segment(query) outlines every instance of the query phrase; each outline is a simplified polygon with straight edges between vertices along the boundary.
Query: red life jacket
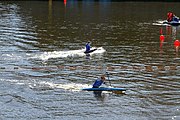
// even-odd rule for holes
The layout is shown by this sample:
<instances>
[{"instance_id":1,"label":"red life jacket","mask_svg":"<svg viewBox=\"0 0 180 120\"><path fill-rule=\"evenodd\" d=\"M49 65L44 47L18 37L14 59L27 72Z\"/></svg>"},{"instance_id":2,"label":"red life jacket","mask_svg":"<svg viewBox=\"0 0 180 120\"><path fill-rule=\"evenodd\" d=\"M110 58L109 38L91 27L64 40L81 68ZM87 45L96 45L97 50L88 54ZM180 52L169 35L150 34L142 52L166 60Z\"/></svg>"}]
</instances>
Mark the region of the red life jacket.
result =
<instances>
[{"instance_id":1,"label":"red life jacket","mask_svg":"<svg viewBox=\"0 0 180 120\"><path fill-rule=\"evenodd\" d=\"M167 21L170 22L172 21L174 14L170 12L167 14Z\"/></svg>"}]
</instances>

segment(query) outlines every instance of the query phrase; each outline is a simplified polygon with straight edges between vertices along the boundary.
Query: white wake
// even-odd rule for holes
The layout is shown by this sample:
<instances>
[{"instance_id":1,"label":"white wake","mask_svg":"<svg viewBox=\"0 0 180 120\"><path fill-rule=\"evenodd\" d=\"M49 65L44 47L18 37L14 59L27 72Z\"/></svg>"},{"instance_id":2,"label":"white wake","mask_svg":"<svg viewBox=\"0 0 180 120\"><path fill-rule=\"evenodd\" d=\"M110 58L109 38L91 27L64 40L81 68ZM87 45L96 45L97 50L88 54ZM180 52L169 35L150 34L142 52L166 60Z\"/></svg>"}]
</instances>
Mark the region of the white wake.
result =
<instances>
[{"instance_id":1,"label":"white wake","mask_svg":"<svg viewBox=\"0 0 180 120\"><path fill-rule=\"evenodd\" d=\"M84 53L85 49L78 49L80 50L75 50L61 51L46 52L39 54L41 55L35 55L35 59L36 58L43 60L47 60L53 58L61 58L70 57L81 56L85 56L86 54ZM105 52L106 50L102 47L98 47L97 50L91 53L90 54L90 55L97 54L101 54ZM95 47L91 48L94 49L95 49Z\"/></svg>"}]
</instances>

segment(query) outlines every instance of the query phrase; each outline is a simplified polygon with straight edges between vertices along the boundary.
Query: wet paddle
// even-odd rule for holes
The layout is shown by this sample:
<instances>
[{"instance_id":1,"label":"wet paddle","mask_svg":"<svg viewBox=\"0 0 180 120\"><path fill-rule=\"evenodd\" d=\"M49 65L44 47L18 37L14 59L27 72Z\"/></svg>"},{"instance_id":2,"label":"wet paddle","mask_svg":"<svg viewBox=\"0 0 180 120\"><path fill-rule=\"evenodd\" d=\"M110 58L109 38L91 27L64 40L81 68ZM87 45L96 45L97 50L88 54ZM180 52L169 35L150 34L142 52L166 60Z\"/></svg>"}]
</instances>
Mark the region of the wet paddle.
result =
<instances>
[{"instance_id":1,"label":"wet paddle","mask_svg":"<svg viewBox=\"0 0 180 120\"><path fill-rule=\"evenodd\" d=\"M112 87L111 84L109 77L109 73L107 71L106 74L107 75L110 86Z\"/></svg>"},{"instance_id":2,"label":"wet paddle","mask_svg":"<svg viewBox=\"0 0 180 120\"><path fill-rule=\"evenodd\" d=\"M114 91L112 90L113 93L118 94L124 94L126 92L124 91ZM107 75L110 86L112 87L111 82L109 78L109 74L110 75L107 71L106 74Z\"/></svg>"}]
</instances>

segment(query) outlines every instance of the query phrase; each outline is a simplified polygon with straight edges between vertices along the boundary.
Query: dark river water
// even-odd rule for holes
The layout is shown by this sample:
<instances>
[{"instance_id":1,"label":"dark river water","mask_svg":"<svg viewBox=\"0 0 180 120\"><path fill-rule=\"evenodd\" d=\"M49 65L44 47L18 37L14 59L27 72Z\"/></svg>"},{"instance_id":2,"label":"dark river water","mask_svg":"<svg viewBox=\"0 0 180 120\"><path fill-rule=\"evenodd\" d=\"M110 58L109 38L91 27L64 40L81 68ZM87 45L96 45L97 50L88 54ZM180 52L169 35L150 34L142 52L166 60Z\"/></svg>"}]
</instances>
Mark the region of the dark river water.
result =
<instances>
[{"instance_id":1,"label":"dark river water","mask_svg":"<svg viewBox=\"0 0 180 120\"><path fill-rule=\"evenodd\" d=\"M33 119L44 120L70 120L74 119L81 120L87 119L110 120L180 120L180 52L179 48L174 46L174 41L180 38L180 28L159 24L166 19L167 11L172 11L178 16L180 16L179 7L180 9L180 3L142 2L97 2L73 1L65 3L61 1L1 1L0 4L0 120L29 120ZM93 92L81 91L82 88L91 87L92 84L98 77L106 72L110 73L109 79L112 86L115 87L126 88L126 94L117 94L109 92L104 92L98 96L93 94ZM99 49L88 56L83 53L86 41L90 41L92 47L96 47ZM165 35L165 41L160 41L160 34Z\"/></svg>"}]
</instances>

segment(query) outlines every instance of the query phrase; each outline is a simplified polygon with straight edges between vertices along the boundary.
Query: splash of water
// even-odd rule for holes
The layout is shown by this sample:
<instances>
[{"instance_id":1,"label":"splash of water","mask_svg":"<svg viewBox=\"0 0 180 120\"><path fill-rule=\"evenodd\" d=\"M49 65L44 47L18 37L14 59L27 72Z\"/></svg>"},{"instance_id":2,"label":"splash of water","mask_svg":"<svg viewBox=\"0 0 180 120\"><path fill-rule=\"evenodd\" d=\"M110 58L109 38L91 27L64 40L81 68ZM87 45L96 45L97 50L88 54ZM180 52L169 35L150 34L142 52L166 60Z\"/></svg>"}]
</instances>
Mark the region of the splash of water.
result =
<instances>
[{"instance_id":1,"label":"splash of water","mask_svg":"<svg viewBox=\"0 0 180 120\"><path fill-rule=\"evenodd\" d=\"M165 20L159 20L154 23L153 24L153 25L160 26L168 26L168 24L164 24L164 22L168 22Z\"/></svg>"},{"instance_id":2,"label":"splash of water","mask_svg":"<svg viewBox=\"0 0 180 120\"><path fill-rule=\"evenodd\" d=\"M57 51L49 52L45 52L39 55L35 55L35 58L37 58L45 61L51 58L59 58L72 57L79 56L81 57L87 55L85 54L84 53L85 49L80 49L78 50L61 51ZM101 54L105 52L106 50L102 47L98 47L97 50L91 53L90 54L90 55L97 54ZM94 47L91 49L95 49Z\"/></svg>"},{"instance_id":3,"label":"splash of water","mask_svg":"<svg viewBox=\"0 0 180 120\"><path fill-rule=\"evenodd\" d=\"M56 89L54 88L62 89L75 92L81 91L82 88L85 88L92 87L92 85L84 84L68 83L64 84L58 84L50 82L43 81L39 82L37 84L29 85L29 87L33 89L39 87L37 88L44 87L47 89Z\"/></svg>"}]
</instances>

